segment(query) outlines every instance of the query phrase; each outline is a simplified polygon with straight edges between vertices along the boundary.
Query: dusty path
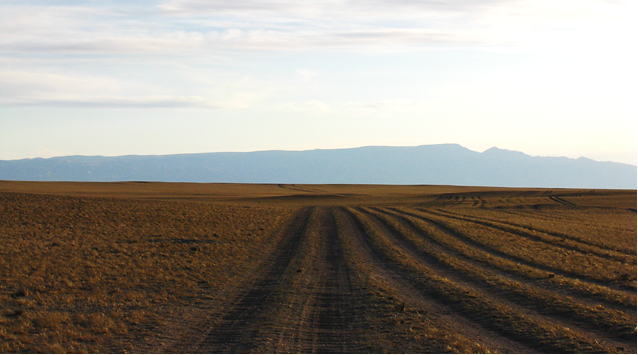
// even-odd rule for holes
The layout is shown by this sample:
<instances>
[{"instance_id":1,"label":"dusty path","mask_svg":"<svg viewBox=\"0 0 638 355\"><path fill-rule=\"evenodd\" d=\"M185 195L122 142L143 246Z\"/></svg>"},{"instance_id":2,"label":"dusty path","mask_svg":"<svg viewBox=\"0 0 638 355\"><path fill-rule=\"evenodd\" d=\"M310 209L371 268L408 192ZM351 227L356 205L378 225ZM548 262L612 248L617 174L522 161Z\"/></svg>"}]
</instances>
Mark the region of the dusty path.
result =
<instances>
[{"instance_id":1,"label":"dusty path","mask_svg":"<svg viewBox=\"0 0 638 355\"><path fill-rule=\"evenodd\" d=\"M337 234L337 230L334 218L328 209L324 209L320 212L320 222L318 234L319 240L318 250L319 255L318 260L308 267L314 267L316 271L314 280L308 280L317 284L316 293L310 294L314 299L313 309L309 312L307 322L309 333L301 343L301 352L333 353L340 353L351 352L358 349L353 346L353 335L352 323L354 316L353 308L354 302L349 272L345 262L342 246Z\"/></svg>"},{"instance_id":2,"label":"dusty path","mask_svg":"<svg viewBox=\"0 0 638 355\"><path fill-rule=\"evenodd\" d=\"M230 299L223 308L229 310L206 331L202 339L192 339L192 343L185 350L195 353L210 353L223 352L244 353L248 352L257 345L255 336L259 329L259 321L263 312L270 307L274 307L275 293L280 286L280 280L293 259L297 255L307 228L308 220L312 212L310 208L300 210L292 222L284 232L284 236L281 247L261 266L261 270L251 283L245 286L234 299Z\"/></svg>"},{"instance_id":3,"label":"dusty path","mask_svg":"<svg viewBox=\"0 0 638 355\"><path fill-rule=\"evenodd\" d=\"M278 341L273 351L278 352L325 353L341 353L362 352L361 343L353 329L355 297L350 280L350 271L347 267L334 218L329 208L316 208L309 222L303 253L294 263L294 269L290 270L290 281L283 285L287 292L283 300L284 308L278 312L277 318L282 330L276 336Z\"/></svg>"},{"instance_id":4,"label":"dusty path","mask_svg":"<svg viewBox=\"0 0 638 355\"><path fill-rule=\"evenodd\" d=\"M283 232L282 244L260 267L260 271L254 275L248 275L242 286L218 306L219 310L211 316L206 329L200 334L192 332L169 350L176 352L201 353L248 353L261 352L342 353L365 352L353 331L354 303L349 272L347 268L333 215L328 208L302 208Z\"/></svg>"}]
</instances>

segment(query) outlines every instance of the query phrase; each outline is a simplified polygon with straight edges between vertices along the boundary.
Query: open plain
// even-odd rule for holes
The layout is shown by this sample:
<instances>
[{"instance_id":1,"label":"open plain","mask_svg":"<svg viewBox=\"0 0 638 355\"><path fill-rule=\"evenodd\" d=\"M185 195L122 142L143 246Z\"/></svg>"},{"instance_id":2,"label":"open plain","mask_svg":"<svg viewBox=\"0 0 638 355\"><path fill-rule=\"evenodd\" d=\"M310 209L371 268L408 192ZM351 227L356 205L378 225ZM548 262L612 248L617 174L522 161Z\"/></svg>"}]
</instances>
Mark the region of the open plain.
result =
<instances>
[{"instance_id":1,"label":"open plain","mask_svg":"<svg viewBox=\"0 0 638 355\"><path fill-rule=\"evenodd\" d=\"M443 186L198 184L133 182L107 183L31 182L0 181L0 352L273 353L636 353L636 190L526 189Z\"/></svg>"}]
</instances>

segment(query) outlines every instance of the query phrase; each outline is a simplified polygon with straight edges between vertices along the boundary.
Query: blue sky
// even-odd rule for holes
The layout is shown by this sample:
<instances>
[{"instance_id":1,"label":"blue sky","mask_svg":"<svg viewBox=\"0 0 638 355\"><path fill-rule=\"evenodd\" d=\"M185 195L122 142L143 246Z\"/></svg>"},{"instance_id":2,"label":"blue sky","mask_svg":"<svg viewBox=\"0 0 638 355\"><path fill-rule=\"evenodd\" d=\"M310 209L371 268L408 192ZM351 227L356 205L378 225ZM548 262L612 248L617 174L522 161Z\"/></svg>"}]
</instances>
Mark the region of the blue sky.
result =
<instances>
[{"instance_id":1,"label":"blue sky","mask_svg":"<svg viewBox=\"0 0 638 355\"><path fill-rule=\"evenodd\" d=\"M409 145L457 143L479 152L494 146L540 156L587 157L636 165L638 98L635 44L637 5L631 1L556 0L356 1L243 0L229 1L171 0L163 1L0 1L0 159L82 155L162 154L231 151L328 149L376 145Z\"/></svg>"}]
</instances>

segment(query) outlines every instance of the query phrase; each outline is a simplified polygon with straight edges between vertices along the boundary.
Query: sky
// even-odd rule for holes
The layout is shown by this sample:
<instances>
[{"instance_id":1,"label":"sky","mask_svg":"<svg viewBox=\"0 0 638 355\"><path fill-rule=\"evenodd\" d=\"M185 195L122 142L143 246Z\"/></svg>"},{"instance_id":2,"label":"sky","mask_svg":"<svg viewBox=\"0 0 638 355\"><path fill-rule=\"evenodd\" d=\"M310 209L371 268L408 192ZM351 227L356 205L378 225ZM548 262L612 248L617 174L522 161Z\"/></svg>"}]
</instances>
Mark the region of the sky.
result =
<instances>
[{"instance_id":1,"label":"sky","mask_svg":"<svg viewBox=\"0 0 638 355\"><path fill-rule=\"evenodd\" d=\"M80 0L22 1L0 0L0 160L76 155L168 154L235 151L328 149L367 146L408 146L455 143L479 152L495 146L536 156L581 157L636 165L638 108L636 104L638 76L635 34L638 30L638 2L590 0L244 0L84 1Z\"/></svg>"}]
</instances>

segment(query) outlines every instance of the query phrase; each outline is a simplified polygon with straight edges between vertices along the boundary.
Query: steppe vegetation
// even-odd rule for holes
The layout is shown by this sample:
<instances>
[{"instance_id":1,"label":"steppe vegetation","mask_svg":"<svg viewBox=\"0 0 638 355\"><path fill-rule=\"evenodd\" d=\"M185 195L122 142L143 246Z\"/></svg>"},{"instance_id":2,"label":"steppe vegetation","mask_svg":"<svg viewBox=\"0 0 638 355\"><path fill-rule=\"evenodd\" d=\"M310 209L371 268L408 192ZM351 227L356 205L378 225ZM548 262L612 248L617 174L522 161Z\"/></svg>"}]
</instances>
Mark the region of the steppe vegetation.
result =
<instances>
[{"instance_id":1,"label":"steppe vegetation","mask_svg":"<svg viewBox=\"0 0 638 355\"><path fill-rule=\"evenodd\" d=\"M0 183L0 352L96 352L385 353L504 353L636 353L636 191L544 189L509 189L442 186L254 185L223 184L98 183Z\"/></svg>"},{"instance_id":2,"label":"steppe vegetation","mask_svg":"<svg viewBox=\"0 0 638 355\"><path fill-rule=\"evenodd\" d=\"M0 352L115 352L132 351L141 338L149 336L184 306L190 304L243 272L272 249L276 241L270 238L275 228L290 215L290 210L267 207L237 207L178 202L123 200L77 197L0 193L0 272L2 282L0 286Z\"/></svg>"}]
</instances>

